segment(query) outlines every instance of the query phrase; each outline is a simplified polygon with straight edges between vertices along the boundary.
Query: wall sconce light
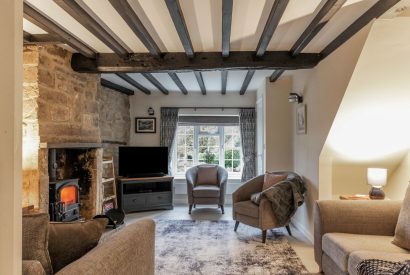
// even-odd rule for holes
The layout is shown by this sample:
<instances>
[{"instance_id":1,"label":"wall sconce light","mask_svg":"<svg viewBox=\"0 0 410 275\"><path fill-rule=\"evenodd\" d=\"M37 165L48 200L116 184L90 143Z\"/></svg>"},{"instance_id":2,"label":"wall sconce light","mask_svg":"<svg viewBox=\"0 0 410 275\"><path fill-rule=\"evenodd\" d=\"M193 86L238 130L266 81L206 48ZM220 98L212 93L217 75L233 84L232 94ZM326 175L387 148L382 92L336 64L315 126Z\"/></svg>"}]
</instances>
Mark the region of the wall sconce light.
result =
<instances>
[{"instance_id":1,"label":"wall sconce light","mask_svg":"<svg viewBox=\"0 0 410 275\"><path fill-rule=\"evenodd\" d=\"M385 198L385 194L381 187L385 186L387 183L387 169L383 168L368 168L367 171L367 180L368 184L372 186L372 187L369 193L369 197L372 199L382 200Z\"/></svg>"},{"instance_id":2,"label":"wall sconce light","mask_svg":"<svg viewBox=\"0 0 410 275\"><path fill-rule=\"evenodd\" d=\"M303 96L300 95L296 93L290 93L288 97L289 104L290 103L296 103L294 102L298 103L298 104L303 102Z\"/></svg>"},{"instance_id":3,"label":"wall sconce light","mask_svg":"<svg viewBox=\"0 0 410 275\"><path fill-rule=\"evenodd\" d=\"M153 108L151 107L149 107L147 111L149 113L147 114L151 116L155 115L155 112Z\"/></svg>"}]
</instances>

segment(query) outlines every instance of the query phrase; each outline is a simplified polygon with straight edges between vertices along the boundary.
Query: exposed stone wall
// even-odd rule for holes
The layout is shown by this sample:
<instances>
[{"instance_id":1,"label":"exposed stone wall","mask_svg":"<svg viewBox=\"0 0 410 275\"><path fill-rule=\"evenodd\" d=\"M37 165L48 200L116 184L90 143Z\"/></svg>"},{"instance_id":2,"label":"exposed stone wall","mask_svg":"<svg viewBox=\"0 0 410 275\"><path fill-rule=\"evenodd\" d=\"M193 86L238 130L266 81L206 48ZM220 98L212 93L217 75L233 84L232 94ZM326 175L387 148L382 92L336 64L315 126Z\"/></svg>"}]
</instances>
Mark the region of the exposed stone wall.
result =
<instances>
[{"instance_id":1,"label":"exposed stone wall","mask_svg":"<svg viewBox=\"0 0 410 275\"><path fill-rule=\"evenodd\" d=\"M23 110L24 114L23 129L23 206L32 204L44 212L48 212L48 158L47 149L39 149L39 142L55 143L84 142L99 143L103 140L129 143L130 122L128 97L100 86L100 75L75 73L71 68L71 53L57 46L45 46L24 46L24 97ZM118 153L118 144L104 144L104 156L114 155L116 160Z\"/></svg>"},{"instance_id":2,"label":"exposed stone wall","mask_svg":"<svg viewBox=\"0 0 410 275\"><path fill-rule=\"evenodd\" d=\"M99 122L101 138L104 148L104 157L114 156L115 173L118 175L118 146L121 145L128 144L130 135L130 107L129 96L117 92L105 87L101 87L101 91L99 94L99 116L100 120Z\"/></svg>"}]
</instances>

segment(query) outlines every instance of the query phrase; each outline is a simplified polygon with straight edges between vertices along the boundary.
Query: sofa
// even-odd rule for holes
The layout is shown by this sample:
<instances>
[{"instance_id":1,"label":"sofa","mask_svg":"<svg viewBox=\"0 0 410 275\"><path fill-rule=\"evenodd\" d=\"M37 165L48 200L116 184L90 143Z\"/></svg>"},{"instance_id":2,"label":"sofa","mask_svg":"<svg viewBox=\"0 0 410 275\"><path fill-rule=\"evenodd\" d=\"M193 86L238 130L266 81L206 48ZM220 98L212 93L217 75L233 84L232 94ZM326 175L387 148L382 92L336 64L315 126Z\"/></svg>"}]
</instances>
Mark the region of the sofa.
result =
<instances>
[{"instance_id":1,"label":"sofa","mask_svg":"<svg viewBox=\"0 0 410 275\"><path fill-rule=\"evenodd\" d=\"M148 219L138 221L118 230L118 232L108 232L108 236L101 238L100 243L80 258L62 268L55 273L57 275L69 275L76 274L87 275L138 274L145 275L154 274L155 270L154 262L155 254L155 224L153 220ZM44 268L45 265L38 260L27 259L24 255L24 250L29 250L31 247L24 246L24 237L36 235L32 232L25 233L25 229L23 226L23 274L38 275L53 274L53 272ZM45 241L47 248L47 243L54 240L47 240L49 237L39 236L47 241ZM50 250L50 256L47 260L53 262L53 256ZM38 257L39 253L33 255ZM50 239L53 235L50 232ZM47 233L48 236L48 231L42 231ZM35 232L35 229L30 230ZM47 219L48 215L44 218Z\"/></svg>"},{"instance_id":2,"label":"sofa","mask_svg":"<svg viewBox=\"0 0 410 275\"><path fill-rule=\"evenodd\" d=\"M386 200L380 201L371 200L367 201L333 200L329 201L318 201L315 206L314 225L314 247L315 259L319 266L321 271L327 274L337 275L346 274L357 274L356 268L361 261L368 259L375 259L388 261L399 262L410 260L410 251L392 243L397 233L396 225L398 224L399 216L402 206L402 201L390 201Z\"/></svg>"}]
</instances>

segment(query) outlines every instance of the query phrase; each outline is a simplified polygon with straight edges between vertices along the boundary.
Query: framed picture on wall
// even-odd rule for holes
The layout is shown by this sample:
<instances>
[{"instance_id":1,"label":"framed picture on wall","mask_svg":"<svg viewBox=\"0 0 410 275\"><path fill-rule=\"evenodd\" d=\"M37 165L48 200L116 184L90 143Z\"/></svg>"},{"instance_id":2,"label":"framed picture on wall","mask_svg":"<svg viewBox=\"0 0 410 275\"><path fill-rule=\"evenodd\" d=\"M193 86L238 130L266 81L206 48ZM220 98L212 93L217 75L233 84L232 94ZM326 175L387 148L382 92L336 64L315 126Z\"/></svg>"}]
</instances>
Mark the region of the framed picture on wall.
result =
<instances>
[{"instance_id":1,"label":"framed picture on wall","mask_svg":"<svg viewBox=\"0 0 410 275\"><path fill-rule=\"evenodd\" d=\"M135 120L135 132L138 133L156 133L156 118L148 117L136 117Z\"/></svg>"},{"instance_id":2,"label":"framed picture on wall","mask_svg":"<svg viewBox=\"0 0 410 275\"><path fill-rule=\"evenodd\" d=\"M300 104L302 105L298 105L296 111L296 126L297 134L306 134L306 105L304 104Z\"/></svg>"}]
</instances>

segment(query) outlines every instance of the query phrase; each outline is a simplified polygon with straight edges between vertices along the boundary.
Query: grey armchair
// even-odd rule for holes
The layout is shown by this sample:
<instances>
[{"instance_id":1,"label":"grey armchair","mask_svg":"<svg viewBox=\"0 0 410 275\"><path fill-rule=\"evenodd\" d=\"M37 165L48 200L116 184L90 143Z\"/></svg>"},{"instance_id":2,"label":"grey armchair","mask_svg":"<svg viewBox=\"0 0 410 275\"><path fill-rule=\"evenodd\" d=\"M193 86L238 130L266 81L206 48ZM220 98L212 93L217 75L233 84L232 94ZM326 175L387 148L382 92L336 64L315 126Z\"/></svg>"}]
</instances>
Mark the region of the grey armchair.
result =
<instances>
[{"instance_id":1,"label":"grey armchair","mask_svg":"<svg viewBox=\"0 0 410 275\"><path fill-rule=\"evenodd\" d=\"M226 190L226 186L228 179L228 172L222 167L214 165L198 165L187 170L186 174L187 188L188 199L189 207L189 214L191 214L192 208L194 206L197 204L217 204L219 209L220 207L223 215L224 213L224 205Z\"/></svg>"}]
</instances>

